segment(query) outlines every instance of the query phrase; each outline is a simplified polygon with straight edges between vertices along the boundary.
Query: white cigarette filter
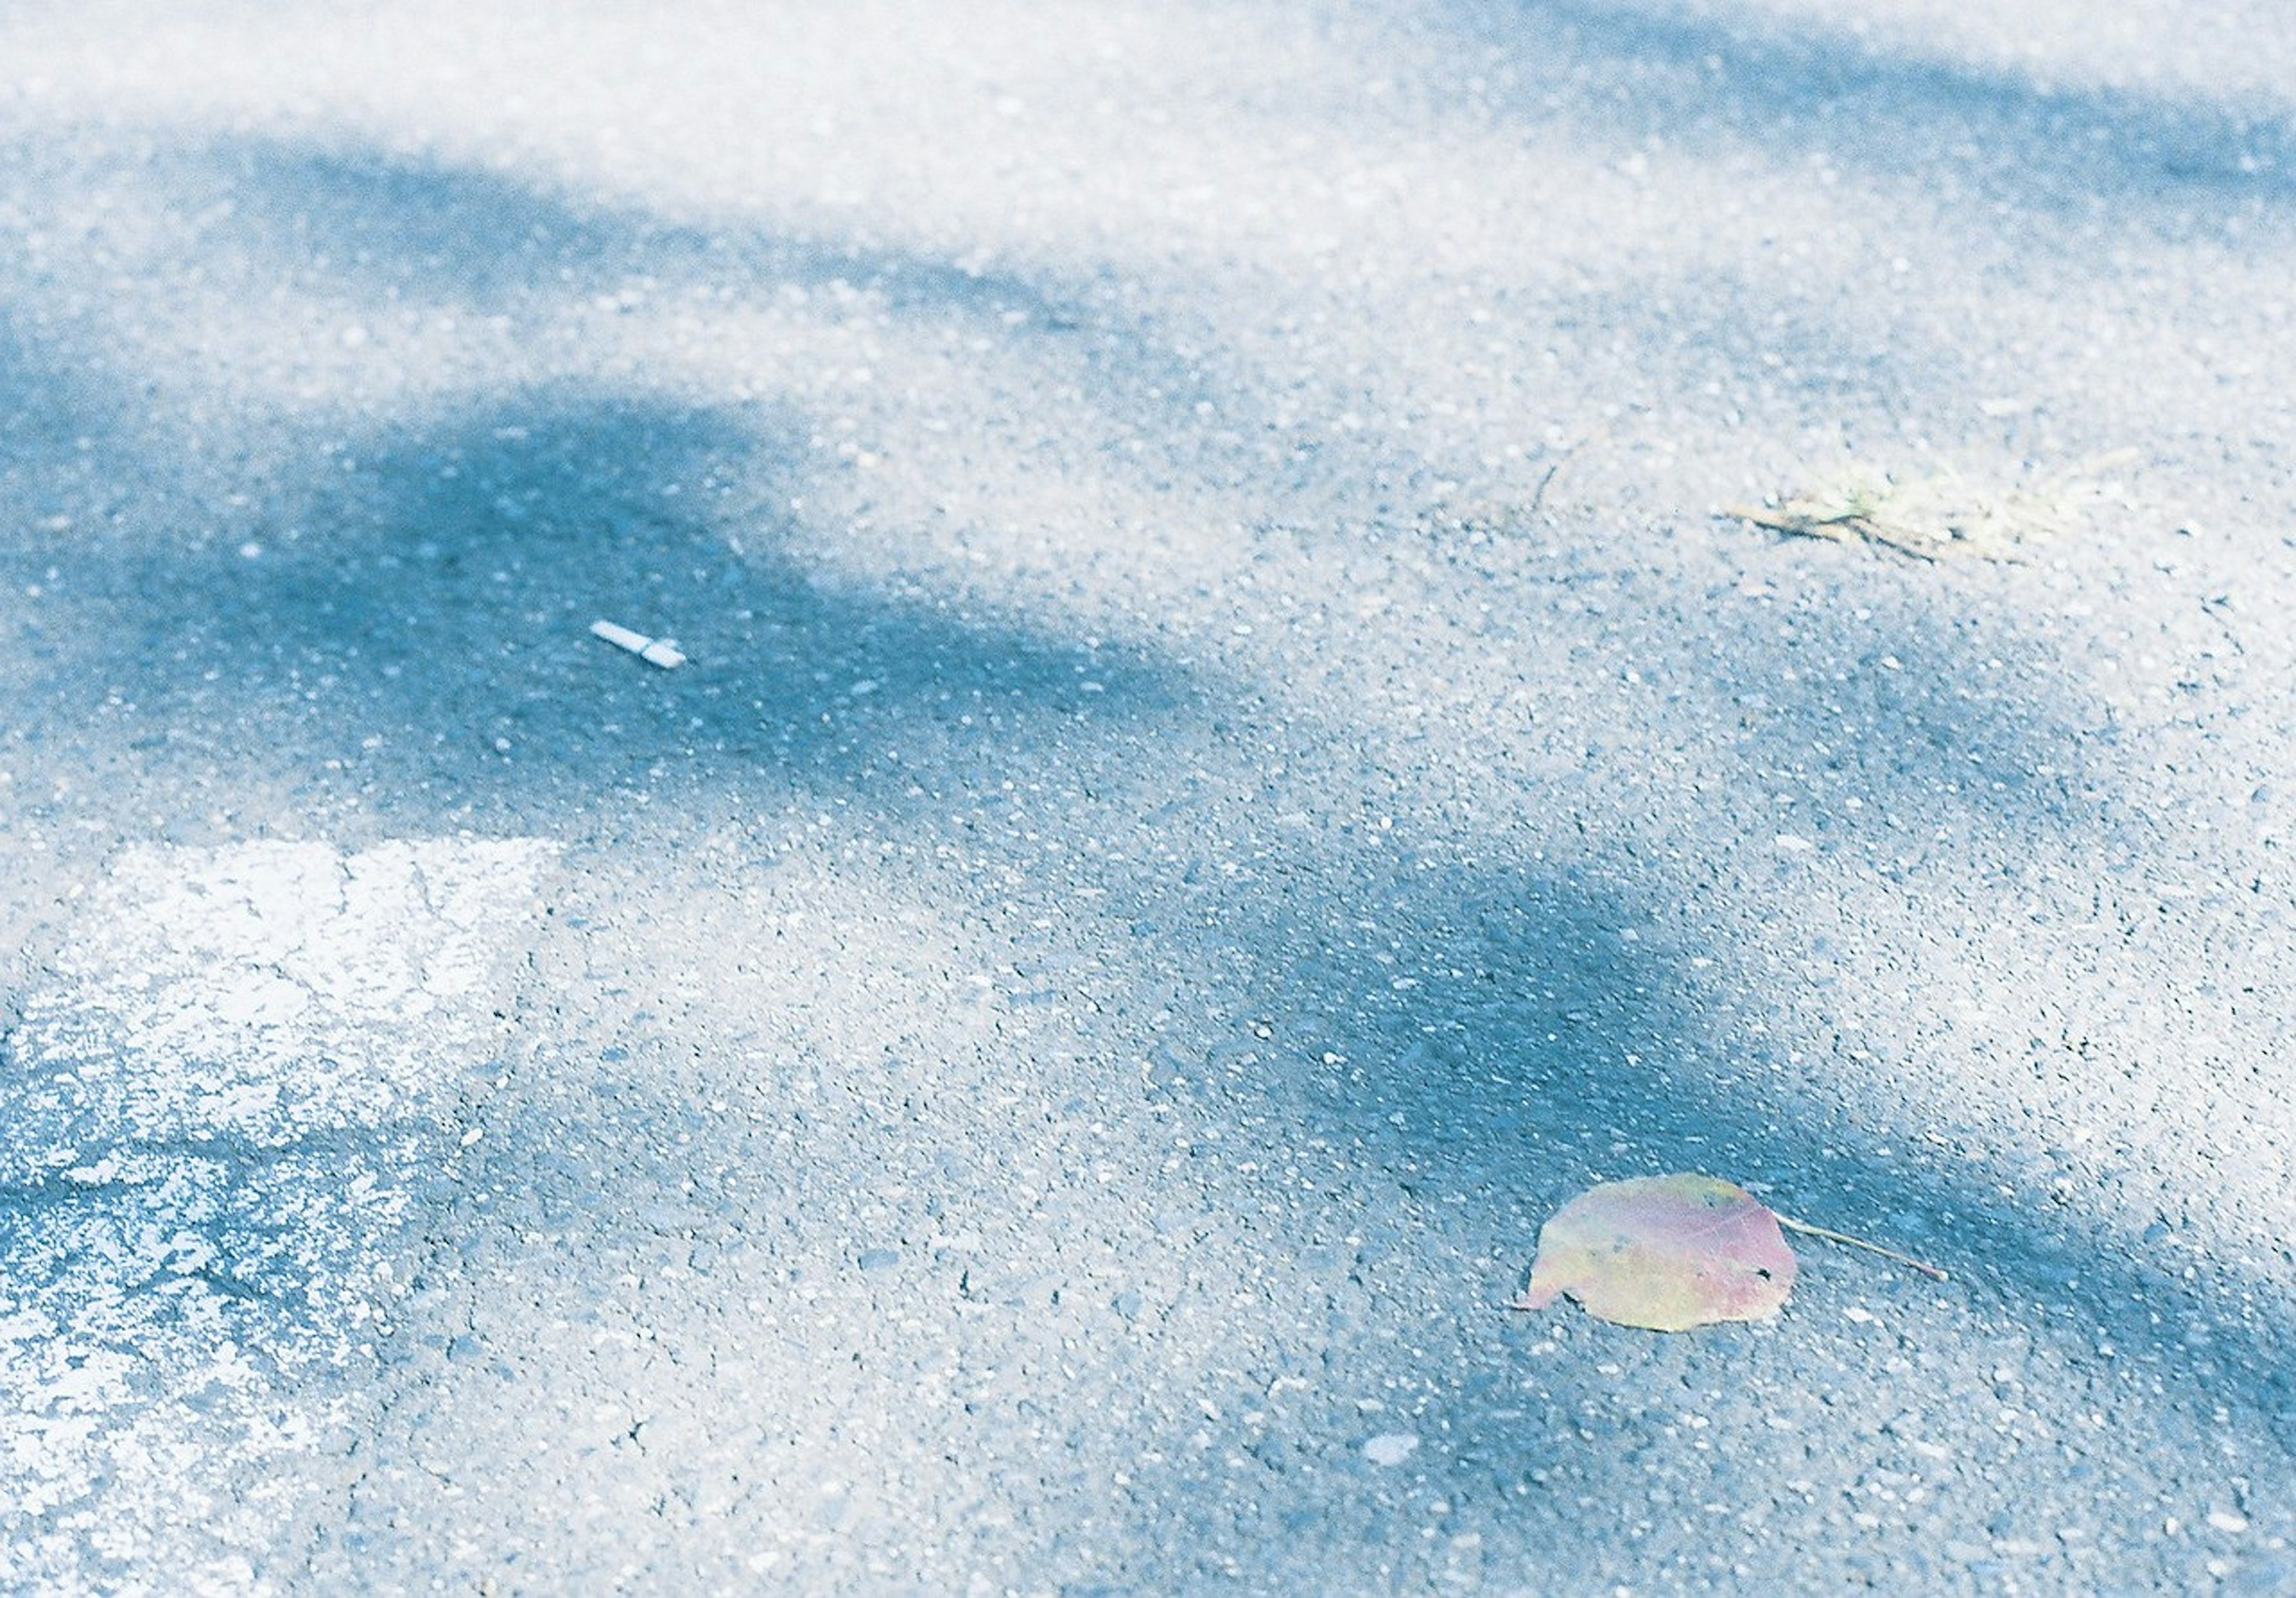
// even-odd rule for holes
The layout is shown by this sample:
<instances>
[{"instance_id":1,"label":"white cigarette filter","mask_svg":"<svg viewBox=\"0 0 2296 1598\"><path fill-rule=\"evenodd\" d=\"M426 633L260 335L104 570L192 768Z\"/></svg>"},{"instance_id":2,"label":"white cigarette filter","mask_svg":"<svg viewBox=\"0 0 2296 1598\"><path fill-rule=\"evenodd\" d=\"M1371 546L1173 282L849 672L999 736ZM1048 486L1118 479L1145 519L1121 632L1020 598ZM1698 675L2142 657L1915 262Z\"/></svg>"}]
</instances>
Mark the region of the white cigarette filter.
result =
<instances>
[{"instance_id":1,"label":"white cigarette filter","mask_svg":"<svg viewBox=\"0 0 2296 1598\"><path fill-rule=\"evenodd\" d=\"M679 650L673 640L652 638L604 619L592 622L589 630L593 635L636 655L651 664L664 669L675 668L685 663L686 658Z\"/></svg>"}]
</instances>

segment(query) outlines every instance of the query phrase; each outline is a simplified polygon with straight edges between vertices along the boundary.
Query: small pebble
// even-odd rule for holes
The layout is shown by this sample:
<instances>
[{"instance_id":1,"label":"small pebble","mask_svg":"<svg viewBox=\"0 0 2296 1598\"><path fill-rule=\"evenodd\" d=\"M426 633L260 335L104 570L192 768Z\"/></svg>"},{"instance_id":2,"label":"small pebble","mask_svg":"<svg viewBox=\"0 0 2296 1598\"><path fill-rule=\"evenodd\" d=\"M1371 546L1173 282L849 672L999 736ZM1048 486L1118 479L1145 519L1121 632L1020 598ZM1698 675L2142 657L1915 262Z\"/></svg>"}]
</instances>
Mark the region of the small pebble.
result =
<instances>
[{"instance_id":1,"label":"small pebble","mask_svg":"<svg viewBox=\"0 0 2296 1598\"><path fill-rule=\"evenodd\" d=\"M1383 1434L1366 1440L1362 1446L1363 1455L1374 1466L1387 1467L1399 1465L1419 1447L1419 1438L1411 1434Z\"/></svg>"}]
</instances>

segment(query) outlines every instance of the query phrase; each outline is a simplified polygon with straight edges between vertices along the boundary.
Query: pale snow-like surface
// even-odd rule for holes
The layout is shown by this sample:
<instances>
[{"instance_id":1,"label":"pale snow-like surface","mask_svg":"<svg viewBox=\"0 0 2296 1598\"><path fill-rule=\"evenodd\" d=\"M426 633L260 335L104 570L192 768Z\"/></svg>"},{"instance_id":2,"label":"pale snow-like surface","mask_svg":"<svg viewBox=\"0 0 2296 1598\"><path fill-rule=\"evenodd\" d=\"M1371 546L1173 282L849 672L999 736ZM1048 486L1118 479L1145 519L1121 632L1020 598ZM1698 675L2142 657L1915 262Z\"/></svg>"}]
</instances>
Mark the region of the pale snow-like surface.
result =
<instances>
[{"instance_id":1,"label":"pale snow-like surface","mask_svg":"<svg viewBox=\"0 0 2296 1598\"><path fill-rule=\"evenodd\" d=\"M12 1199L0 1239L0 1583L17 1590L234 1591L258 1585L247 1556L264 1553L302 1497L299 1463L341 1420L402 1283L393 1278L417 1186L450 1157L456 1094L501 1041L483 992L555 851L539 841L444 839L386 844L348 854L314 842L129 849L76 908L76 934L44 987L26 998L0 1086L0 1177Z\"/></svg>"}]
</instances>

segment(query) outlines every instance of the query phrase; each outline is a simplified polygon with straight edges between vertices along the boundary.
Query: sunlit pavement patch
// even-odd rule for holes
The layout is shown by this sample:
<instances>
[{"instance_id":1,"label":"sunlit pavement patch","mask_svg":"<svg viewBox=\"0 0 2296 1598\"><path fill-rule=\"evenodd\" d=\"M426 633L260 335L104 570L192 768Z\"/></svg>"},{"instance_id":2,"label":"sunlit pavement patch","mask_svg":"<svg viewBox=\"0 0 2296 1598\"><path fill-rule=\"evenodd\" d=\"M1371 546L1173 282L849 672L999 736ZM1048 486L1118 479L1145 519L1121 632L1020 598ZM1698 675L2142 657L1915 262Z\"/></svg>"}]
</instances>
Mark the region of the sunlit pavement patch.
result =
<instances>
[{"instance_id":1,"label":"sunlit pavement patch","mask_svg":"<svg viewBox=\"0 0 2296 1598\"><path fill-rule=\"evenodd\" d=\"M0 1048L0 1588L247 1589L314 1479L299 1468L343 1417L403 1274L397 1263L422 1186L450 1155L455 1091L495 1043L489 977L532 910L554 845L464 839L389 844L352 855L311 842L128 850L81 908L71 944Z\"/></svg>"}]
</instances>

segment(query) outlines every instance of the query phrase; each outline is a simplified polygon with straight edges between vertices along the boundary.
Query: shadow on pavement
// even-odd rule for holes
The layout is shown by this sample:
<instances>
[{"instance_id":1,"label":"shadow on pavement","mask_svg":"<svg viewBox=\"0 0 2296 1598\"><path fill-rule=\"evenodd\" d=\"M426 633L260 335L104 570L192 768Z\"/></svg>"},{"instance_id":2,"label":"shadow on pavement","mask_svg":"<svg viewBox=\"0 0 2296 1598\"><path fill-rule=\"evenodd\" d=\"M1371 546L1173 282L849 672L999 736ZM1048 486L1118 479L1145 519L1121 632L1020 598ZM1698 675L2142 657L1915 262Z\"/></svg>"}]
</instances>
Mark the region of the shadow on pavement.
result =
<instances>
[{"instance_id":1,"label":"shadow on pavement","mask_svg":"<svg viewBox=\"0 0 2296 1598\"><path fill-rule=\"evenodd\" d=\"M1626 1438L1645 1417L1584 1372L1547 1372L1499 1417L1492 1391L1445 1389L1436 1374L1509 1369L1549 1328L1485 1315L1515 1284L1543 1213L1592 1177L1695 1167L1829 1194L1970 1272L1915 1316L2083 1320L2152 1359L2161 1386L2123 1401L2121 1447L2155 1426L2167 1448L2201 1447L2218 1405L2288 1415L2280 1309L2190 1351L2210 1308L1981 1158L1875 1157L1856 1104L1779 1103L1764 1090L1762 1058L1669 919L1682 873L1635 856L1632 829L1522 858L1524 839L1426 824L1370 840L1359 811L1372 779L1406 791L1424 775L1357 742L1365 729L1247 708L1261 686L933 594L825 577L785 553L807 418L768 405L744 412L562 386L378 424L246 512L246 527L197 551L155 541L121 563L65 650L70 675L37 682L39 718L66 721L105 683L138 684L138 732L219 781L327 754L381 827L451 829L472 815L612 824L600 784L668 783L697 802L696 825L822 792L849 799L859 843L962 842L1042 899L1043 842L1018 821L962 828L950 816L1023 771L1068 801L1028 821L1072 847L1144 827L1175 846L1169 859L1094 863L1089 944L1125 929L1123 960L1229 1016L1182 1018L1163 1045L1175 1114L1248 1127L1255 1166L1311 1148L1312 1201L1223 1169L1201 1187L1234 1203L1270 1252L1323 1250L1296 1270L1337 1282L1321 1348L1286 1348L1249 1377L1423 1362L1422 1426L1448 1429L1431 1490L1464 1497L1570 1480L1516 1524L1523 1547L1580 1524L1633 1452L1557 1463L1554 1437ZM441 178L340 152L299 161L312 214L357 235L378 283L422 275L457 291L512 296L545 264L624 247L495 178ZM1906 729L1906 707L1869 685L1856 717L1912 733L1883 775L1926 796L1974 750L2015 745L2078 760L2058 711L2010 703ZM1627 48L1727 49L1758 76L1836 75L1851 95L1961 113L1973 91L1920 72L1801 58L1733 37L1583 11ZM1259 1460L1299 1489L1303 1516L1259 1528L1294 1559L1406 1535L1400 1506L1343 1527L1344 1504L1305 1447ZM1722 1384L1740 1357L1790 1385L1805 1319L1770 1335L1618 1348L1656 1389ZM653 630L673 594L707 594L717 617L688 670L657 676L582 635L594 614ZM1139 1494L1093 1483L1118 1517L1171 1493L1143 1535L1219 1520L1231 1478L1183 1463L1142 1472ZM870 266L905 315L1064 296L882 257ZM1782 656L1767 624L1731 635L1744 659L1700 722L1726 725ZM2087 824L2018 790L1973 786L1965 802L2035 828ZM852 256L735 244L761 275L847 272ZM502 1169L546 1169L556 1127L503 1128ZM1910 608L1898 625L1951 660L1950 618ZM761 1151L729 1122L702 1132L703 1151L732 1165ZM1592 636L1583 619L1520 635L1528 648L1562 651ZM2140 141L2112 151L2131 188L2154 171ZM1105 1061L1108 1102L1139 1093L1128 1061ZM798 1166L790 1190L849 1183L850 1170ZM1621 739L1584 750L1592 765L1643 758ZM1736 772L1716 804L1767 804ZM996 1187L995 1155L974 1151L973 1183ZM1291 770L1275 778L1263 743L1280 736ZM1822 1404L1790 1416L1796 1428L1829 1425ZM1272 818L1298 807L1310 824L1281 832ZM1239 872L1204 871L1215 841ZM1679 660L1689 693L1714 685Z\"/></svg>"},{"instance_id":2,"label":"shadow on pavement","mask_svg":"<svg viewBox=\"0 0 2296 1598\"><path fill-rule=\"evenodd\" d=\"M2284 210L2296 196L2296 126L2286 106L2221 106L2110 87L2047 86L2012 71L1906 54L1822 25L1730 16L1730 9L1616 0L1458 0L1450 8L1463 37L1540 61L1551 37L1573 60L1583 51L1595 62L1595 93L1610 75L1623 91L1613 127L1638 128L1687 143L1710 144L1717 131L1785 161L1804 161L1816 148L1878 174L1924 181L1941 156L1963 145L1988 198L2065 221L2105 214L2179 235L2192 227L2196 209L2255 204Z\"/></svg>"}]
</instances>

